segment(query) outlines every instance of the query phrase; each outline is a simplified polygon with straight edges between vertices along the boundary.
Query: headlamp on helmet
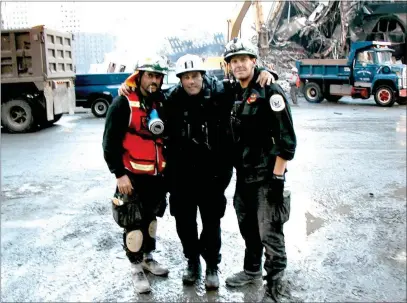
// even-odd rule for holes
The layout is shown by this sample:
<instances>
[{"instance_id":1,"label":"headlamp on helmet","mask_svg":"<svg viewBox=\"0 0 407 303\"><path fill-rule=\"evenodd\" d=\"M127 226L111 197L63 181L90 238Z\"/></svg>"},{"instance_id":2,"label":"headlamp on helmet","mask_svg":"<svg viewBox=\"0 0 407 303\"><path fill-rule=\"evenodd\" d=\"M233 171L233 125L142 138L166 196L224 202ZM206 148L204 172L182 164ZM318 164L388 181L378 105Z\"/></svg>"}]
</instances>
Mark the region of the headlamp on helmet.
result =
<instances>
[{"instance_id":1,"label":"headlamp on helmet","mask_svg":"<svg viewBox=\"0 0 407 303\"><path fill-rule=\"evenodd\" d=\"M187 54L178 59L176 63L176 76L180 78L182 74L188 72L196 71L204 73L206 72L205 68L203 66L203 62L202 60L199 56L195 55Z\"/></svg>"},{"instance_id":2,"label":"headlamp on helmet","mask_svg":"<svg viewBox=\"0 0 407 303\"><path fill-rule=\"evenodd\" d=\"M224 58L224 60L228 63L229 63L232 57L236 55L248 55L252 57L257 58L258 57L257 52L257 47L255 46L250 42L249 41L237 38L234 38L234 39L228 42L225 47Z\"/></svg>"}]
</instances>

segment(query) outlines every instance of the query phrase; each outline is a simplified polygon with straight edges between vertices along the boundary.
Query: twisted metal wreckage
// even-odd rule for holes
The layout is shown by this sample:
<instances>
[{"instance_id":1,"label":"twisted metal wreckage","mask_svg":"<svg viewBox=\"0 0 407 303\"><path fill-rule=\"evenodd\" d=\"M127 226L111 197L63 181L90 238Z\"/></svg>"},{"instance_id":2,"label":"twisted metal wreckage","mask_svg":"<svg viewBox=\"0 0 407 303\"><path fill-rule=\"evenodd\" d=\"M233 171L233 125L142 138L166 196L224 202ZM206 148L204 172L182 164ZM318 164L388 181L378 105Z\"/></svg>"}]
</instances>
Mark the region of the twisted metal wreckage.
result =
<instances>
[{"instance_id":1,"label":"twisted metal wreckage","mask_svg":"<svg viewBox=\"0 0 407 303\"><path fill-rule=\"evenodd\" d=\"M378 1L380 2L354 1L323 1L315 2L301 1L273 2L267 19L263 21L261 5L259 1L255 1L256 9L256 28L257 34L253 39L259 46L260 56L263 60L284 68L288 68L293 65L292 61L307 58L331 58L335 59L347 57L351 41L369 41L376 40L393 42L395 60L406 61L406 33L407 2Z\"/></svg>"},{"instance_id":2,"label":"twisted metal wreckage","mask_svg":"<svg viewBox=\"0 0 407 303\"><path fill-rule=\"evenodd\" d=\"M377 40L393 42L393 46L395 59L406 63L406 36L407 2L385 1L370 2L366 1L322 1L312 2L300 0L294 1L281 1L273 2L265 20L261 1L243 1L232 19L228 19L228 40L238 35L243 19L252 4L255 8L255 29L257 33L252 39L259 47L260 59L266 64L272 63L278 71L293 67L295 60L307 58L331 58L336 59L346 57L351 41ZM195 45L190 41L182 41L177 38L169 38L173 53L168 56L174 60L187 52L203 55L221 56L223 49L224 40L216 33L214 42L203 45Z\"/></svg>"}]
</instances>

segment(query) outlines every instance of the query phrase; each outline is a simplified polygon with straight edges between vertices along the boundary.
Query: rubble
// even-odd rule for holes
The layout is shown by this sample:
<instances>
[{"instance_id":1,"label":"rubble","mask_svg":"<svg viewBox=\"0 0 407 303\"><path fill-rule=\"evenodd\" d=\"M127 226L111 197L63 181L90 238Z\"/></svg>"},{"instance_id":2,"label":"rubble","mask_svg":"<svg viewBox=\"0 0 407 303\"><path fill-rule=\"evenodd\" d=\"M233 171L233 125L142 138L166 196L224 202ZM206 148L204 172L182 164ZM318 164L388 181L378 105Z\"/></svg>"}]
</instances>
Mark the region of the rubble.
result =
<instances>
[{"instance_id":1,"label":"rubble","mask_svg":"<svg viewBox=\"0 0 407 303\"><path fill-rule=\"evenodd\" d=\"M331 58L336 59L345 58L349 50L350 41L371 40L390 41L397 44L394 46L396 59L405 62L406 44L406 20L407 2L378 1L373 2L349 0L351 1L321 1L317 2L299 1L274 2L268 15L265 25L268 34L269 50L261 59L266 64L273 64L277 72L283 73L295 65L295 60L306 58ZM258 36L262 36L258 30L257 35L251 40L258 45Z\"/></svg>"}]
</instances>

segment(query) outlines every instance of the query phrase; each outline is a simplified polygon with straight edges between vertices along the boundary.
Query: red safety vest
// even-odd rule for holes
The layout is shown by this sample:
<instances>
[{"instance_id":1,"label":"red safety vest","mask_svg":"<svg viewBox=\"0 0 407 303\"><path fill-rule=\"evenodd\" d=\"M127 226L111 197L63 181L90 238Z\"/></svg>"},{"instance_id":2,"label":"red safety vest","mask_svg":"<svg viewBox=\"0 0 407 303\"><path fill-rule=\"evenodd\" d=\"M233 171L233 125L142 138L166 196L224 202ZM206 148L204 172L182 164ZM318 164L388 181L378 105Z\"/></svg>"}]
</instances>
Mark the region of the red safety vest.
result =
<instances>
[{"instance_id":1,"label":"red safety vest","mask_svg":"<svg viewBox=\"0 0 407 303\"><path fill-rule=\"evenodd\" d=\"M147 114L145 110L141 108L139 98L135 92L133 92L126 98L128 99L131 112L130 114L129 129L126 134L123 141L123 147L125 151L123 155L123 162L126 169L135 174L140 174L155 175L163 172L166 164L163 154L163 143L162 139L145 136L140 136L141 133L149 134L147 122Z\"/></svg>"},{"instance_id":2,"label":"red safety vest","mask_svg":"<svg viewBox=\"0 0 407 303\"><path fill-rule=\"evenodd\" d=\"M298 74L294 75L291 76L291 81L295 80L294 79L294 77L296 77L295 86L298 88L300 88L301 82L300 84L300 79Z\"/></svg>"}]
</instances>

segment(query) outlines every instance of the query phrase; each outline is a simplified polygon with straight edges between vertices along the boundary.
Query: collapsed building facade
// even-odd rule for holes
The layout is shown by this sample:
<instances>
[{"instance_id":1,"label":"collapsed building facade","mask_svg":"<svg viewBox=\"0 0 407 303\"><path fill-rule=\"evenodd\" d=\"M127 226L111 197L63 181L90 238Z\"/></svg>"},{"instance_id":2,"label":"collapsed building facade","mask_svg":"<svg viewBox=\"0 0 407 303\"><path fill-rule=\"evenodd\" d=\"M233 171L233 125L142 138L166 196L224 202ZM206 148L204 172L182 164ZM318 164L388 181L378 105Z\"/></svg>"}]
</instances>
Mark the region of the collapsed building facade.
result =
<instances>
[{"instance_id":1,"label":"collapsed building facade","mask_svg":"<svg viewBox=\"0 0 407 303\"><path fill-rule=\"evenodd\" d=\"M260 56L265 63L272 63L279 70L291 68L295 60L307 58L331 58L336 59L347 57L351 41L388 41L393 43L394 57L404 63L406 62L406 37L407 1L377 1L373 2L361 1L321 1L317 2L301 1L280 1L274 2L265 20L256 20L256 27L257 35L251 40L259 46Z\"/></svg>"},{"instance_id":2,"label":"collapsed building facade","mask_svg":"<svg viewBox=\"0 0 407 303\"><path fill-rule=\"evenodd\" d=\"M186 53L198 55L202 57L215 56L219 56L223 54L225 43L225 39L223 33L214 33L212 41L206 41L199 43L197 43L189 39L183 40L178 37L168 37L167 39L170 45L172 52L166 55L170 61L175 62L180 57L186 54Z\"/></svg>"}]
</instances>

